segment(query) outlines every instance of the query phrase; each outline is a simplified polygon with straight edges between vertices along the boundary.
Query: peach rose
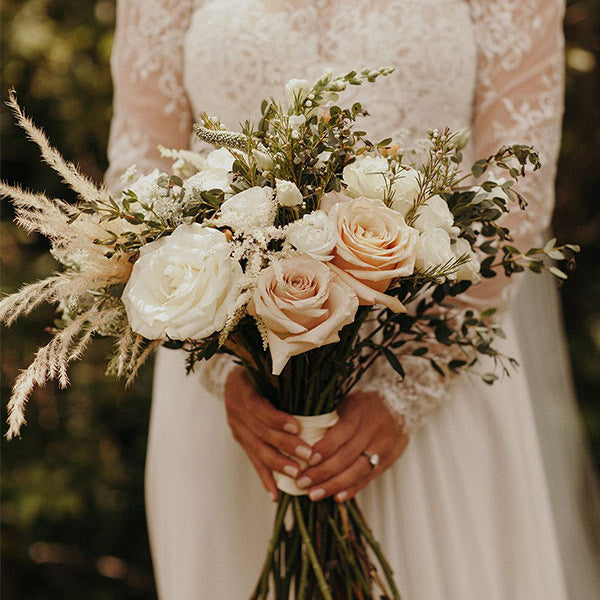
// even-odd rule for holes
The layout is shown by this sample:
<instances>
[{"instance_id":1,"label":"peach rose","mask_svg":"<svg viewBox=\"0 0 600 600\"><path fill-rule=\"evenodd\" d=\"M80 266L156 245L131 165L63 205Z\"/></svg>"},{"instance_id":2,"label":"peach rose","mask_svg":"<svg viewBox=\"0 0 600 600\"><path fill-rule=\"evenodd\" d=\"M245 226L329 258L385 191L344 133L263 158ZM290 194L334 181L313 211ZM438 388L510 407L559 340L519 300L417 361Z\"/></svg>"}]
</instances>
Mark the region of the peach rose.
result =
<instances>
[{"instance_id":1,"label":"peach rose","mask_svg":"<svg viewBox=\"0 0 600 600\"><path fill-rule=\"evenodd\" d=\"M249 314L259 318L267 328L267 337L271 355L274 375L279 375L291 357L316 348L339 341L339 332L344 326L353 322L358 306L358 299L355 293L322 262L309 258L292 257L266 268L259 274L257 286L248 307Z\"/></svg>"},{"instance_id":2,"label":"peach rose","mask_svg":"<svg viewBox=\"0 0 600 600\"><path fill-rule=\"evenodd\" d=\"M336 226L337 238L333 264L374 290L384 292L395 278L412 275L414 268L416 253L415 246L419 235L418 231L407 225L401 214L385 206L382 201L362 198L347 202L339 202L330 209L329 213Z\"/></svg>"}]
</instances>

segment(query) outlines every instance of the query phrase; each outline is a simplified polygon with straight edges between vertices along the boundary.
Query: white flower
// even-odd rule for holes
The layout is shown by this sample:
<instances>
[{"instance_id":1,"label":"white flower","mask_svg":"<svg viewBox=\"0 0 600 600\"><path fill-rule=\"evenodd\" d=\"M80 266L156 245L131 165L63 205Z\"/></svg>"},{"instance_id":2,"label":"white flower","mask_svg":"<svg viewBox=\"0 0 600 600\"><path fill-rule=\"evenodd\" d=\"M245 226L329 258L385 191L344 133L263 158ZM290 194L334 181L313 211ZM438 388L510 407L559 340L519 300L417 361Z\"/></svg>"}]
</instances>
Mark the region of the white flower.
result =
<instances>
[{"instance_id":1,"label":"white flower","mask_svg":"<svg viewBox=\"0 0 600 600\"><path fill-rule=\"evenodd\" d=\"M162 198L166 193L165 188L161 188L157 183L160 176L165 174L161 173L158 169L154 169L151 173L138 178L127 188L136 195L139 200L145 203L152 203L155 199ZM130 177L131 177L135 171L130 173Z\"/></svg>"},{"instance_id":2,"label":"white flower","mask_svg":"<svg viewBox=\"0 0 600 600\"><path fill-rule=\"evenodd\" d=\"M405 216L413 206L414 202L418 195L420 189L419 180L419 172L411 168L400 170L395 176L392 186L392 190L393 194L391 204L391 208Z\"/></svg>"},{"instance_id":3,"label":"white flower","mask_svg":"<svg viewBox=\"0 0 600 600\"><path fill-rule=\"evenodd\" d=\"M389 166L386 158L379 156L364 155L356 159L356 161L346 166L343 171L343 179L347 186L347 192L349 196L356 198L364 197L366 198L383 200L385 195L388 178Z\"/></svg>"},{"instance_id":4,"label":"white flower","mask_svg":"<svg viewBox=\"0 0 600 600\"><path fill-rule=\"evenodd\" d=\"M451 247L451 240L449 235L444 229L438 228L429 229L420 234L416 244L416 255L415 267L423 271L442 266L449 262L454 260L455 256Z\"/></svg>"},{"instance_id":5,"label":"white flower","mask_svg":"<svg viewBox=\"0 0 600 600\"><path fill-rule=\"evenodd\" d=\"M230 190L231 177L228 171L221 169L209 169L198 172L183 183L186 190L186 199L190 198L193 190L202 191L206 191L214 189L219 189L226 192Z\"/></svg>"},{"instance_id":6,"label":"white flower","mask_svg":"<svg viewBox=\"0 0 600 600\"><path fill-rule=\"evenodd\" d=\"M266 227L272 225L275 217L275 206L272 198L273 194L273 190L269 187L253 187L234 195L223 203L220 208L220 215L218 219L219 223L229 225L235 230L244 231L249 229Z\"/></svg>"},{"instance_id":7,"label":"white flower","mask_svg":"<svg viewBox=\"0 0 600 600\"><path fill-rule=\"evenodd\" d=\"M169 149L159 145L158 149L162 157L170 158L174 161L172 169L174 174L184 179L190 177L199 171L207 168L207 163L206 156L197 152L183 149L179 150Z\"/></svg>"},{"instance_id":8,"label":"white flower","mask_svg":"<svg viewBox=\"0 0 600 600\"><path fill-rule=\"evenodd\" d=\"M243 272L238 262L231 257L231 247L224 234L214 229L205 228L196 223L179 226L170 236L163 237L142 247L122 296L132 330L148 339L200 340L223 328L239 294L239 284L243 277Z\"/></svg>"},{"instance_id":9,"label":"white flower","mask_svg":"<svg viewBox=\"0 0 600 600\"><path fill-rule=\"evenodd\" d=\"M256 149L252 149L252 154L258 168L264 171L269 170L273 167L273 161L271 157L267 153L260 151Z\"/></svg>"},{"instance_id":10,"label":"white flower","mask_svg":"<svg viewBox=\"0 0 600 600\"><path fill-rule=\"evenodd\" d=\"M450 233L458 232L454 226L454 218L445 200L440 195L435 195L427 199L426 203L419 207L418 215L413 225L417 229L422 232L428 229L441 228Z\"/></svg>"},{"instance_id":11,"label":"white flower","mask_svg":"<svg viewBox=\"0 0 600 600\"><path fill-rule=\"evenodd\" d=\"M457 131L456 131L453 137L453 142L456 146L458 150L464 149L468 143L470 139L471 135L469 128L465 127Z\"/></svg>"},{"instance_id":12,"label":"white flower","mask_svg":"<svg viewBox=\"0 0 600 600\"><path fill-rule=\"evenodd\" d=\"M306 120L305 115L291 115L288 120L289 127L295 132L299 130L301 126L305 124Z\"/></svg>"},{"instance_id":13,"label":"white flower","mask_svg":"<svg viewBox=\"0 0 600 600\"><path fill-rule=\"evenodd\" d=\"M285 90L289 108L292 109L295 107L297 101L301 102L306 99L312 88L312 86L306 79L292 79L286 83Z\"/></svg>"},{"instance_id":14,"label":"white flower","mask_svg":"<svg viewBox=\"0 0 600 600\"><path fill-rule=\"evenodd\" d=\"M297 186L292 182L284 180L276 179L276 193L277 201L281 206L292 207L301 205L303 201L303 197Z\"/></svg>"},{"instance_id":15,"label":"white flower","mask_svg":"<svg viewBox=\"0 0 600 600\"><path fill-rule=\"evenodd\" d=\"M124 186L129 186L138 179L137 170L137 165L132 165L121 175L120 179Z\"/></svg>"},{"instance_id":16,"label":"white flower","mask_svg":"<svg viewBox=\"0 0 600 600\"><path fill-rule=\"evenodd\" d=\"M154 169L150 174L140 177L132 184L127 189L135 194L140 204L135 204L133 210L140 212L151 219L155 219L157 214L160 218L181 222L181 203L176 199L179 195L179 188L176 187L171 190L172 194L169 197L169 191L164 187L158 185L159 178L168 176L157 169ZM140 205L143 204L152 207L152 210L147 210Z\"/></svg>"},{"instance_id":17,"label":"white flower","mask_svg":"<svg viewBox=\"0 0 600 600\"><path fill-rule=\"evenodd\" d=\"M220 169L231 172L235 158L227 148L219 148L209 153L206 158L209 169Z\"/></svg>"},{"instance_id":18,"label":"white flower","mask_svg":"<svg viewBox=\"0 0 600 600\"><path fill-rule=\"evenodd\" d=\"M457 238L452 246L453 252L456 258L458 258L465 254L469 256L469 261L458 267L455 277L458 280L467 280L472 282L476 282L480 280L479 271L480 273L480 265L475 254L467 240L463 238Z\"/></svg>"},{"instance_id":19,"label":"white flower","mask_svg":"<svg viewBox=\"0 0 600 600\"><path fill-rule=\"evenodd\" d=\"M331 151L323 151L317 156L317 160L316 165L319 168L324 168L327 164L329 160L331 155Z\"/></svg>"},{"instance_id":20,"label":"white flower","mask_svg":"<svg viewBox=\"0 0 600 600\"><path fill-rule=\"evenodd\" d=\"M305 215L302 220L296 221L289 225L287 232L287 239L298 251L302 252L319 261L330 261L333 257L333 252L336 242L336 229L333 222L323 210L318 210Z\"/></svg>"}]
</instances>

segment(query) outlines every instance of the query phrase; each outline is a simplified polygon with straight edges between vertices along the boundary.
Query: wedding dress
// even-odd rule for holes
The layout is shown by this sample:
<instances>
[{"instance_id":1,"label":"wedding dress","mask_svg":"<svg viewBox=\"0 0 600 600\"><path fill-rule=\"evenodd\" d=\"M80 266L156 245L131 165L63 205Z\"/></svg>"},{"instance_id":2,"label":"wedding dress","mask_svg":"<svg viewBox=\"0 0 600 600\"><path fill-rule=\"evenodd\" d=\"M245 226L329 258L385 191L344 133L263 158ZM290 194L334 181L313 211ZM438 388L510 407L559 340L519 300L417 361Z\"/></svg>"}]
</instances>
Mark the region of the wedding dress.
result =
<instances>
[{"instance_id":1,"label":"wedding dress","mask_svg":"<svg viewBox=\"0 0 600 600\"><path fill-rule=\"evenodd\" d=\"M190 141L191 124L200 111L219 116L230 129L257 113L262 98L281 95L284 83L293 77L316 78L329 66L336 74L363 67L395 66L394 75L347 92L346 103L358 97L370 114L363 125L375 141L391 134L408 148L431 127L471 128L470 158L491 155L502 143L532 142L542 153L543 170L525 180L525 192L531 204L526 214L510 216L519 246L534 244L550 222L562 107L562 2L549 0L120 0L113 60L115 91L108 183L118 188L118 176L132 163L142 171L165 165L155 147L186 147ZM589 540L577 507L575 473L552 474L552 488L563 492L553 510L532 408L557 390L542 386L552 373L562 394L552 402L570 415L572 403L564 358L548 370L540 335L555 328L548 307L555 301L547 283L527 282L520 296L500 278L486 281L470 300L480 306L500 306L507 339L504 350L521 361L520 339L528 342L528 365L490 388L473 375L461 376L443 385L415 363L403 383L382 366L375 374L375 383L395 410L406 416L414 430L408 449L395 465L362 491L359 500L394 569L405 600L559 600L569 598L584 600L600 597L600 584ZM146 491L149 530L160 600L239 599L249 596L266 552L274 508L246 456L229 434L223 403L204 384L224 379L223 362L211 361L188 377L180 351L161 350L157 360L148 452ZM536 307L516 328L513 319L523 305ZM560 438L554 455L562 468L571 468L576 460L560 464ZM528 373L537 376L537 384L528 383Z\"/></svg>"}]
</instances>

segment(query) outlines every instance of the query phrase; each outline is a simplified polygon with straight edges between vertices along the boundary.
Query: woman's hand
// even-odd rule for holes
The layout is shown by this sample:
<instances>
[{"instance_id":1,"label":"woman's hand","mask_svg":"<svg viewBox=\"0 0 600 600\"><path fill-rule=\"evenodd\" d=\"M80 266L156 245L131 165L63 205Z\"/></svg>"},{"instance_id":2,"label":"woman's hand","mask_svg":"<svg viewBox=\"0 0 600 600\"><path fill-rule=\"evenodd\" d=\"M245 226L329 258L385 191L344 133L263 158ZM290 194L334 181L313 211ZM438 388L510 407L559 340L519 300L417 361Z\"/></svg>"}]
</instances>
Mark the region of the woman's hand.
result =
<instances>
[{"instance_id":1,"label":"woman's hand","mask_svg":"<svg viewBox=\"0 0 600 600\"><path fill-rule=\"evenodd\" d=\"M270 402L261 396L254 390L244 369L240 367L233 370L228 377L225 387L225 403L228 422L234 437L244 449L254 466L265 488L269 493L273 501L277 501L278 491L271 471L277 471L294 478L298 477L302 466L291 457L296 456L307 462L312 456L312 448L297 435L300 431L300 423L290 415L274 408Z\"/></svg>"},{"instance_id":2,"label":"woman's hand","mask_svg":"<svg viewBox=\"0 0 600 600\"><path fill-rule=\"evenodd\" d=\"M306 469L297 481L298 486L309 490L309 497L315 501L334 495L337 502L342 502L351 498L374 478L390 467L403 452L408 444L409 436L404 432L401 424L388 409L380 395L375 392L358 392L349 396L338 409L340 419L313 448L313 454ZM378 455L379 461L375 467L370 463L368 456Z\"/></svg>"}]
</instances>

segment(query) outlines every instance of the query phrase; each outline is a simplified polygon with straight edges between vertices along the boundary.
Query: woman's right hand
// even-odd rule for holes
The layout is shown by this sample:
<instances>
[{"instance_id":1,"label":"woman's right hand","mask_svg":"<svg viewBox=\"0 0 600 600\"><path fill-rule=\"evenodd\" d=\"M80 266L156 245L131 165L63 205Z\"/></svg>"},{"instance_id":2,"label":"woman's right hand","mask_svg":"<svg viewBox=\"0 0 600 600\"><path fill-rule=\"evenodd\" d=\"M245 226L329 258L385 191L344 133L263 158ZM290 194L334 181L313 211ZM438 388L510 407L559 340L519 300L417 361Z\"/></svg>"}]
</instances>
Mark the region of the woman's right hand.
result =
<instances>
[{"instance_id":1,"label":"woman's right hand","mask_svg":"<svg viewBox=\"0 0 600 600\"><path fill-rule=\"evenodd\" d=\"M255 468L266 490L275 502L278 497L278 492L272 472L277 471L296 479L301 470L301 466L293 457L308 461L312 454L312 448L298 436L300 432L300 424L294 417L275 408L253 388L243 367L237 367L228 376L225 387L225 404L228 422L235 439L244 449Z\"/></svg>"}]
</instances>

